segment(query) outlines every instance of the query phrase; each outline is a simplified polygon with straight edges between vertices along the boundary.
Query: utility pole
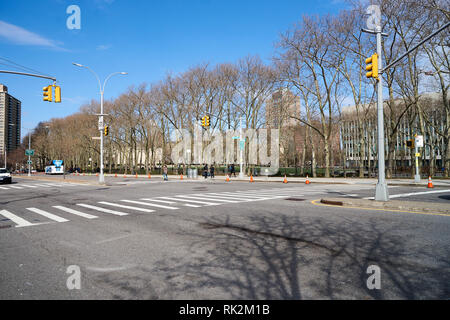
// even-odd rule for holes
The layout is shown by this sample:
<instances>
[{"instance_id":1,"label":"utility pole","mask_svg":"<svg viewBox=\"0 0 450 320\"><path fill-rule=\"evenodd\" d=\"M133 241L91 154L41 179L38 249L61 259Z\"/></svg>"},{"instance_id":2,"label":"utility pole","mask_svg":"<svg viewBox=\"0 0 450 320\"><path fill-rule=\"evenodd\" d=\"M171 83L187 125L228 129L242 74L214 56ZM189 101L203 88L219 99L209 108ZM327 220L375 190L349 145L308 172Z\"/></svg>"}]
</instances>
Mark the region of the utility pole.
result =
<instances>
[{"instance_id":1,"label":"utility pole","mask_svg":"<svg viewBox=\"0 0 450 320\"><path fill-rule=\"evenodd\" d=\"M377 40L377 66L372 65L371 67L375 70L377 76L372 76L373 72L366 76L376 78L378 86L377 91L377 99L378 137L378 182L376 187L375 198L376 201L389 201L389 195L387 185L385 179L385 152L384 129L383 97L382 74L388 69L395 65L410 53L437 34L450 26L450 22L447 23L439 29L428 36L393 62L391 63L383 69L382 64L381 48L382 46L382 36L389 36L381 31L381 12L378 5L372 5L367 8L367 12L370 16L367 22L367 26L370 30L362 29L363 32L372 34L376 34ZM415 181L420 182L420 176L418 172L418 151L416 146L416 172Z\"/></svg>"},{"instance_id":2,"label":"utility pole","mask_svg":"<svg viewBox=\"0 0 450 320\"><path fill-rule=\"evenodd\" d=\"M244 172L243 149L244 149L242 146L244 140L243 139L243 132L242 115L240 118L240 138L239 142L240 158L240 170L239 177L240 179L244 179ZM245 147L245 144L244 145Z\"/></svg>"},{"instance_id":3,"label":"utility pole","mask_svg":"<svg viewBox=\"0 0 450 320\"><path fill-rule=\"evenodd\" d=\"M378 182L376 186L375 197L376 201L389 201L389 193L385 178L385 150L384 127L384 119L383 96L382 77L379 71L382 69L382 42L382 34L381 27L378 23L375 27L375 31L362 29L362 31L373 34L376 34L377 42L377 50L376 57L374 57L370 60L365 60L374 63L370 67L372 68L372 72L366 76L375 78L377 82L377 136L378 158ZM376 59L376 62L372 61Z\"/></svg>"}]
</instances>

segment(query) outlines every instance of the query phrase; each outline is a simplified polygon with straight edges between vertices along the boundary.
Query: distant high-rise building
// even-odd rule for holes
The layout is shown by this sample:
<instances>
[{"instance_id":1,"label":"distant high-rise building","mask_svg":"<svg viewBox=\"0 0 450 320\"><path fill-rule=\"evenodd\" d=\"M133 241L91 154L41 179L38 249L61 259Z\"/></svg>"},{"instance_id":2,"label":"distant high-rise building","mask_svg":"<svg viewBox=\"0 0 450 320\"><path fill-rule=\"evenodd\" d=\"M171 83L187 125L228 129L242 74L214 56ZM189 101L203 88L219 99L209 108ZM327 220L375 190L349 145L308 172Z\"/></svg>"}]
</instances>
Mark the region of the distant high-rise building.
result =
<instances>
[{"instance_id":1,"label":"distant high-rise building","mask_svg":"<svg viewBox=\"0 0 450 320\"><path fill-rule=\"evenodd\" d=\"M21 140L21 101L8 94L8 90L6 86L0 83L0 154L3 156L6 148L7 153L16 149L20 146Z\"/></svg>"},{"instance_id":2,"label":"distant high-rise building","mask_svg":"<svg viewBox=\"0 0 450 320\"><path fill-rule=\"evenodd\" d=\"M300 117L300 101L299 97L295 96L290 90L286 89L280 89L273 93L266 103L266 123L267 127L276 128L294 126L298 125L298 121L289 116L293 116Z\"/></svg>"}]
</instances>

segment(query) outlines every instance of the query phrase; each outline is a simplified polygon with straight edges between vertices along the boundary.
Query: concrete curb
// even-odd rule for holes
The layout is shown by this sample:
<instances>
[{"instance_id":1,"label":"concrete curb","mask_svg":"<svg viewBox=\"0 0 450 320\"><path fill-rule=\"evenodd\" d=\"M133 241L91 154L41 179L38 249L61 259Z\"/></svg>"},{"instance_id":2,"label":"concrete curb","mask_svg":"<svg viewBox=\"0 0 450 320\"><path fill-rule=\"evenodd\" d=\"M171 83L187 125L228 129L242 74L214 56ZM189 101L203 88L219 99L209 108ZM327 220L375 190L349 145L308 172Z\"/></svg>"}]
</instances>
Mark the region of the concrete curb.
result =
<instances>
[{"instance_id":1,"label":"concrete curb","mask_svg":"<svg viewBox=\"0 0 450 320\"><path fill-rule=\"evenodd\" d=\"M409 201L391 200L387 202L383 202L371 200L362 199L346 198L324 198L319 202L323 204L339 206L370 209L370 208L387 210L406 211L424 213L433 213L450 214L450 207L445 203L420 202L416 201Z\"/></svg>"}]
</instances>

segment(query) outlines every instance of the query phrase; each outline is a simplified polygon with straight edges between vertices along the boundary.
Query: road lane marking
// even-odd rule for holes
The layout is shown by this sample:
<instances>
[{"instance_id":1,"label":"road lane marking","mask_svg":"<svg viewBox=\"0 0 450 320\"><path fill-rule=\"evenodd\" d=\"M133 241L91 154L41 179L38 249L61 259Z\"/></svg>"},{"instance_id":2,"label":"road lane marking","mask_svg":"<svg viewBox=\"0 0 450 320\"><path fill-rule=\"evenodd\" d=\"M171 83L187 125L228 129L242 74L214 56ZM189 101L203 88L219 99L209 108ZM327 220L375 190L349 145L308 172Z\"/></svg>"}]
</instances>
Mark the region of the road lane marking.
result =
<instances>
[{"instance_id":1,"label":"road lane marking","mask_svg":"<svg viewBox=\"0 0 450 320\"><path fill-rule=\"evenodd\" d=\"M28 210L43 216L49 219L53 220L57 222L66 222L70 221L66 219L53 214L36 208L25 208Z\"/></svg>"},{"instance_id":2,"label":"road lane marking","mask_svg":"<svg viewBox=\"0 0 450 320\"><path fill-rule=\"evenodd\" d=\"M9 186L10 188L19 189L24 189L22 187L14 186Z\"/></svg>"},{"instance_id":3,"label":"road lane marking","mask_svg":"<svg viewBox=\"0 0 450 320\"><path fill-rule=\"evenodd\" d=\"M429 212L420 212L404 210L387 209L373 208L355 207L345 206L341 206L331 205L319 203L322 199L319 199L311 201L312 204L318 206L325 206L337 208L353 209L366 210L382 211L386 212L403 213L409 213L425 215L430 215L445 216L450 217L450 214L435 213Z\"/></svg>"},{"instance_id":4,"label":"road lane marking","mask_svg":"<svg viewBox=\"0 0 450 320\"><path fill-rule=\"evenodd\" d=\"M203 204L209 206L213 206L222 205L218 203L214 203L202 201L193 200L185 199L181 199L173 197L159 197L159 198L171 200L192 203ZM190 198L187 196L186 196L186 197Z\"/></svg>"},{"instance_id":5,"label":"road lane marking","mask_svg":"<svg viewBox=\"0 0 450 320\"><path fill-rule=\"evenodd\" d=\"M446 189L448 190L440 190L428 191L412 193L398 194L394 195L390 195L389 198L397 198L413 196L418 195L422 195L440 193L450 193L450 189ZM374 199L374 197L373 197L368 197L363 199L370 200Z\"/></svg>"},{"instance_id":6,"label":"road lane marking","mask_svg":"<svg viewBox=\"0 0 450 320\"><path fill-rule=\"evenodd\" d=\"M90 209L102 212L113 214L113 215L124 216L128 215L128 213L121 212L107 209L105 208L95 206L86 204L78 204L76 205L81 206Z\"/></svg>"},{"instance_id":7,"label":"road lane marking","mask_svg":"<svg viewBox=\"0 0 450 320\"><path fill-rule=\"evenodd\" d=\"M9 190L9 188L0 186L0 189Z\"/></svg>"},{"instance_id":8,"label":"road lane marking","mask_svg":"<svg viewBox=\"0 0 450 320\"><path fill-rule=\"evenodd\" d=\"M155 207L172 210L176 210L180 208L165 206L163 205L146 202L130 200L121 200L121 201L129 203L138 204L142 205ZM147 201L151 201L150 198L149 200L145 200Z\"/></svg>"},{"instance_id":9,"label":"road lane marking","mask_svg":"<svg viewBox=\"0 0 450 320\"><path fill-rule=\"evenodd\" d=\"M142 208L130 206L117 204L115 203L107 202L103 201L98 203L103 204L117 207L134 210L137 211L146 212L148 213L155 212L154 210Z\"/></svg>"},{"instance_id":10,"label":"road lane marking","mask_svg":"<svg viewBox=\"0 0 450 320\"><path fill-rule=\"evenodd\" d=\"M70 208L68 208L61 206L52 206L55 208L72 214L83 217L89 219L94 219L99 217L92 215L81 212Z\"/></svg>"},{"instance_id":11,"label":"road lane marking","mask_svg":"<svg viewBox=\"0 0 450 320\"><path fill-rule=\"evenodd\" d=\"M37 188L37 187L32 185L28 185L24 184L25 185L21 185L22 187L33 188Z\"/></svg>"},{"instance_id":12,"label":"road lane marking","mask_svg":"<svg viewBox=\"0 0 450 320\"><path fill-rule=\"evenodd\" d=\"M40 187L50 188L50 186L43 184L33 184Z\"/></svg>"},{"instance_id":13,"label":"road lane marking","mask_svg":"<svg viewBox=\"0 0 450 320\"><path fill-rule=\"evenodd\" d=\"M6 218L12 221L17 224L16 227L22 227L33 226L34 224L10 212L6 210L1 210L0 213L0 215L2 215Z\"/></svg>"}]
</instances>

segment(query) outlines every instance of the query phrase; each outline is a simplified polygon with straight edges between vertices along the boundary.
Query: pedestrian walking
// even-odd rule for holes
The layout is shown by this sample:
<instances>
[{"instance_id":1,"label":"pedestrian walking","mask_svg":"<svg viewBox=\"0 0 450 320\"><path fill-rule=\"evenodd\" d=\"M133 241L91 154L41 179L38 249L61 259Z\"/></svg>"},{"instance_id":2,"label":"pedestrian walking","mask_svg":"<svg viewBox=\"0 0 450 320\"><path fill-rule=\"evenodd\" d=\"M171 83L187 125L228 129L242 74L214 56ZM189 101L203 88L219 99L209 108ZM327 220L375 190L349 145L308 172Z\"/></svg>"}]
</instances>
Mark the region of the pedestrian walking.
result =
<instances>
[{"instance_id":1,"label":"pedestrian walking","mask_svg":"<svg viewBox=\"0 0 450 320\"><path fill-rule=\"evenodd\" d=\"M168 169L166 165L164 165L163 170L163 177L164 181L168 181Z\"/></svg>"},{"instance_id":2,"label":"pedestrian walking","mask_svg":"<svg viewBox=\"0 0 450 320\"><path fill-rule=\"evenodd\" d=\"M214 178L215 169L213 165L211 165L210 170L210 174L211 178Z\"/></svg>"},{"instance_id":3,"label":"pedestrian walking","mask_svg":"<svg viewBox=\"0 0 450 320\"><path fill-rule=\"evenodd\" d=\"M235 170L235 166L233 163L231 166L231 171L230 176L233 175L234 175L235 178L236 176Z\"/></svg>"},{"instance_id":4,"label":"pedestrian walking","mask_svg":"<svg viewBox=\"0 0 450 320\"><path fill-rule=\"evenodd\" d=\"M206 163L203 169L203 175L205 179L207 179L208 173L208 166Z\"/></svg>"}]
</instances>

